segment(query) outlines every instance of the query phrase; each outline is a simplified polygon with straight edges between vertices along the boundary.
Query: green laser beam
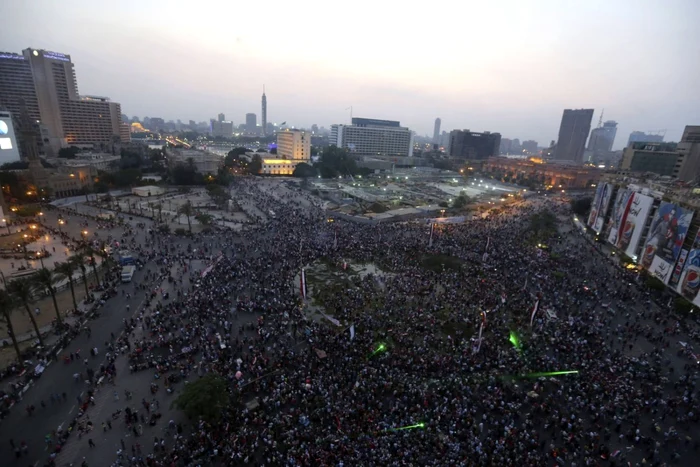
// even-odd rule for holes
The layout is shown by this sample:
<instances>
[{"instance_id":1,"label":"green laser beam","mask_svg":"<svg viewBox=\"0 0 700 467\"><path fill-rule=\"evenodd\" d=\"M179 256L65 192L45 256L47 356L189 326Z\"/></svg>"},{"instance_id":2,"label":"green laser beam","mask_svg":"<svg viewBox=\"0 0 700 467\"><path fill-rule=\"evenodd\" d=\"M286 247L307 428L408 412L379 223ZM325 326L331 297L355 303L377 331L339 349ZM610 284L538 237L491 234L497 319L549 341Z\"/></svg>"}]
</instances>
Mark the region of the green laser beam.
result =
<instances>
[{"instance_id":1,"label":"green laser beam","mask_svg":"<svg viewBox=\"0 0 700 467\"><path fill-rule=\"evenodd\" d=\"M541 377L554 376L570 374L577 374L580 372L576 370L570 370L568 371L560 371L548 372L530 373L523 376L530 378L536 378Z\"/></svg>"},{"instance_id":2,"label":"green laser beam","mask_svg":"<svg viewBox=\"0 0 700 467\"><path fill-rule=\"evenodd\" d=\"M515 332L511 331L510 330L509 340L518 352L519 351L521 350L521 342L518 336Z\"/></svg>"},{"instance_id":3,"label":"green laser beam","mask_svg":"<svg viewBox=\"0 0 700 467\"><path fill-rule=\"evenodd\" d=\"M375 355L380 352L382 352L386 350L386 346L384 343L380 343L376 350L372 352L373 353L369 356L371 357Z\"/></svg>"},{"instance_id":4,"label":"green laser beam","mask_svg":"<svg viewBox=\"0 0 700 467\"><path fill-rule=\"evenodd\" d=\"M425 423L424 422L420 422L420 423L412 425L399 427L393 429L385 430L386 431L397 431L413 429L419 428L423 428L425 427Z\"/></svg>"}]
</instances>

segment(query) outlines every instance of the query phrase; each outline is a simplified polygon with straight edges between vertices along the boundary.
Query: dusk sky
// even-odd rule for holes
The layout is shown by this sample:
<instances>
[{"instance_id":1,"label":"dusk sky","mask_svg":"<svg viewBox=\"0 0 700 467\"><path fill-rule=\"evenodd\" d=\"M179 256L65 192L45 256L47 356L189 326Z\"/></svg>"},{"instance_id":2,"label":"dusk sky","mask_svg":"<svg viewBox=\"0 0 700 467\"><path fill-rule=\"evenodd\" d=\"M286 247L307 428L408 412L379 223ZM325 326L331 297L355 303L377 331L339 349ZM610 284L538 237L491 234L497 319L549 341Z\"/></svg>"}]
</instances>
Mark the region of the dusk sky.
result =
<instances>
[{"instance_id":1,"label":"dusk sky","mask_svg":"<svg viewBox=\"0 0 700 467\"><path fill-rule=\"evenodd\" d=\"M605 118L620 122L615 148L623 147L631 130L667 130L666 141L678 140L686 124L700 124L700 0L579 0L462 2L440 0L413 2L355 0L348 2L308 1L121 1L34 0L1 2L0 49L14 53L30 46L70 54L75 67L81 94L105 95L122 104L123 114L175 119L205 121L221 112L238 125L249 111L260 115L261 86L266 85L269 121L303 127L348 122L352 105L355 116L398 120L421 135L431 134L435 117L442 117L442 130L461 129L499 131L505 138L536 139L542 147L556 138L563 108L595 108L593 127L605 107Z\"/></svg>"}]
</instances>

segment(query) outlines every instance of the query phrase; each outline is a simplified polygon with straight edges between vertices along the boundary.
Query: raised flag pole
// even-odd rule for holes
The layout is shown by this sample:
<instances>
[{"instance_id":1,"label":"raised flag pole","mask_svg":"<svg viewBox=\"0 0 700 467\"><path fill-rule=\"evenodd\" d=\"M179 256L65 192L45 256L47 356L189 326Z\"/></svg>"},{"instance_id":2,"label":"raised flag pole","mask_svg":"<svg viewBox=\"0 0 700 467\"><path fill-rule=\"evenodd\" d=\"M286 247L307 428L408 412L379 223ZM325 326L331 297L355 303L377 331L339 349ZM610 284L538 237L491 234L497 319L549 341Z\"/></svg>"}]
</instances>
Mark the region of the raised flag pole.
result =
<instances>
[{"instance_id":1,"label":"raised flag pole","mask_svg":"<svg viewBox=\"0 0 700 467\"><path fill-rule=\"evenodd\" d=\"M534 319L539 307L539 299L537 299L533 307L533 310L531 316L530 323L530 327L532 327L534 322Z\"/></svg>"},{"instance_id":2,"label":"raised flag pole","mask_svg":"<svg viewBox=\"0 0 700 467\"><path fill-rule=\"evenodd\" d=\"M300 288L301 294L304 300L306 300L307 296L307 288L305 274L305 269L303 268L301 269L300 282Z\"/></svg>"},{"instance_id":3,"label":"raised flag pole","mask_svg":"<svg viewBox=\"0 0 700 467\"><path fill-rule=\"evenodd\" d=\"M429 240L429 247L431 248L433 245L433 240L434 228L435 224L433 223L431 223L430 235Z\"/></svg>"},{"instance_id":4,"label":"raised flag pole","mask_svg":"<svg viewBox=\"0 0 700 467\"><path fill-rule=\"evenodd\" d=\"M486 321L486 317L484 312L481 312L482 321L481 322L479 330L478 341L476 352L477 354L480 350L480 346L481 348L483 330L485 326Z\"/></svg>"}]
</instances>

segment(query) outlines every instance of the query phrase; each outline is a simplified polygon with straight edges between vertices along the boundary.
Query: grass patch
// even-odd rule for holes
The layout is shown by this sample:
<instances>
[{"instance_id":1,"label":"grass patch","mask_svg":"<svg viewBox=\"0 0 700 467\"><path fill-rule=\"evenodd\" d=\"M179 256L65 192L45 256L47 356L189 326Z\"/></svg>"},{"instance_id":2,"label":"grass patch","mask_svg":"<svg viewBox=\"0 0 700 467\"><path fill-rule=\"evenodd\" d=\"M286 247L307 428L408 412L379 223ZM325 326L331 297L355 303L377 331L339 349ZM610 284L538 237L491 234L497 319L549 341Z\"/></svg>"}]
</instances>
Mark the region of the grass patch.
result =
<instances>
[{"instance_id":1,"label":"grass patch","mask_svg":"<svg viewBox=\"0 0 700 467\"><path fill-rule=\"evenodd\" d=\"M442 272L443 270L457 270L461 269L463 262L458 258L449 255L431 254L422 256L421 261L421 266L428 270L436 272Z\"/></svg>"}]
</instances>

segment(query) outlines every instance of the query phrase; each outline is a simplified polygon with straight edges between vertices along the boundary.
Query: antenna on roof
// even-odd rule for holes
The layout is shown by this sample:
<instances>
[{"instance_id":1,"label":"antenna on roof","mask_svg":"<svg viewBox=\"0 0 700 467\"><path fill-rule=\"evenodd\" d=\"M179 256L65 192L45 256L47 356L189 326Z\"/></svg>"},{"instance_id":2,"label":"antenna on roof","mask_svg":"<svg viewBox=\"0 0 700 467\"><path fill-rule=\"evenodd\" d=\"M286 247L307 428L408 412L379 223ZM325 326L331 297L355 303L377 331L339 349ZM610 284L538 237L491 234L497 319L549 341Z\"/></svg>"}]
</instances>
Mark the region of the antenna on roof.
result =
<instances>
[{"instance_id":1,"label":"antenna on roof","mask_svg":"<svg viewBox=\"0 0 700 467\"><path fill-rule=\"evenodd\" d=\"M598 124L598 128L601 128L602 126L604 112L604 108L603 108L600 115Z\"/></svg>"}]
</instances>

